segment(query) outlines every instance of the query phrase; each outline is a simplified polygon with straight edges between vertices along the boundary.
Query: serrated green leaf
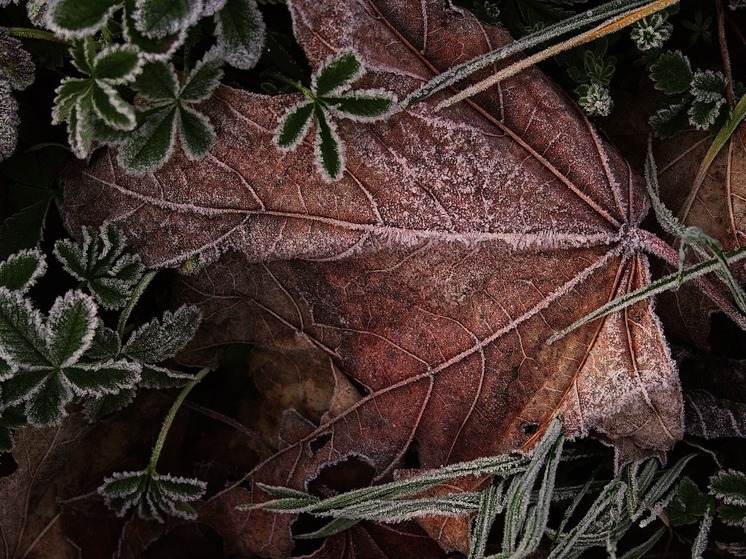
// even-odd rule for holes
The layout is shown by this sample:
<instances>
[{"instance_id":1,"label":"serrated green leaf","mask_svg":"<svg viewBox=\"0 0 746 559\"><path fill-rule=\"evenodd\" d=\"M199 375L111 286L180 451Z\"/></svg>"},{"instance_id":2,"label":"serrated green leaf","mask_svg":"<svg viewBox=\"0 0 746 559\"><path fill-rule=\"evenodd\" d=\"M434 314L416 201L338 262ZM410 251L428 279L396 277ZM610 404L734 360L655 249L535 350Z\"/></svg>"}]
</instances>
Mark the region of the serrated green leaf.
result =
<instances>
[{"instance_id":1,"label":"serrated green leaf","mask_svg":"<svg viewBox=\"0 0 746 559\"><path fill-rule=\"evenodd\" d=\"M61 373L54 372L47 375L38 388L28 400L26 406L26 414L30 425L39 426L45 426L55 424L62 420L65 414L65 406L72 400L73 392Z\"/></svg>"},{"instance_id":2,"label":"serrated green leaf","mask_svg":"<svg viewBox=\"0 0 746 559\"><path fill-rule=\"evenodd\" d=\"M149 364L143 364L142 368L140 384L143 388L160 389L179 387L183 386L189 382L194 380L194 376L189 374L170 370L170 369Z\"/></svg>"},{"instance_id":3,"label":"serrated green leaf","mask_svg":"<svg viewBox=\"0 0 746 559\"><path fill-rule=\"evenodd\" d=\"M311 125L314 108L314 102L307 101L290 108L281 119L280 123L275 133L274 141L279 148L288 150L293 149L302 141Z\"/></svg>"},{"instance_id":4,"label":"serrated green leaf","mask_svg":"<svg viewBox=\"0 0 746 559\"><path fill-rule=\"evenodd\" d=\"M650 75L656 89L660 90L669 95L682 93L688 90L693 77L691 66L688 58L679 51L673 52L669 51L661 54L655 62L650 67Z\"/></svg>"},{"instance_id":5,"label":"serrated green leaf","mask_svg":"<svg viewBox=\"0 0 746 559\"><path fill-rule=\"evenodd\" d=\"M95 118L93 114L92 97L92 90L90 90L84 96L78 99L70 115L68 122L68 140L73 153L80 159L84 159L90 154L95 137L95 131L94 124Z\"/></svg>"},{"instance_id":6,"label":"serrated green leaf","mask_svg":"<svg viewBox=\"0 0 746 559\"><path fill-rule=\"evenodd\" d=\"M124 360L119 360L100 363L84 364L66 368L64 374L78 394L83 395L101 396L105 394L114 394L126 389L132 388L138 381L140 377L140 368L139 364Z\"/></svg>"},{"instance_id":7,"label":"serrated green leaf","mask_svg":"<svg viewBox=\"0 0 746 559\"><path fill-rule=\"evenodd\" d=\"M688 116L687 111L690 103L686 100L669 104L658 109L654 115L650 117L650 123L657 137L663 138L670 137L687 124L688 120Z\"/></svg>"},{"instance_id":8,"label":"serrated green leaf","mask_svg":"<svg viewBox=\"0 0 746 559\"><path fill-rule=\"evenodd\" d=\"M717 103L721 100L724 100L724 96L726 85L725 79L721 74L709 70L705 71L696 71L691 81L690 92L697 102L708 104L713 103Z\"/></svg>"},{"instance_id":9,"label":"serrated green leaf","mask_svg":"<svg viewBox=\"0 0 746 559\"><path fill-rule=\"evenodd\" d=\"M0 394L4 406L20 404L27 400L34 395L50 373L50 369L42 369L30 371L24 370L16 371L12 377L3 381L2 388Z\"/></svg>"},{"instance_id":10,"label":"serrated green leaf","mask_svg":"<svg viewBox=\"0 0 746 559\"><path fill-rule=\"evenodd\" d=\"M746 475L742 472L734 470L729 470L720 472L711 478L709 489L711 494L726 504L733 505L746 506Z\"/></svg>"},{"instance_id":11,"label":"serrated green leaf","mask_svg":"<svg viewBox=\"0 0 746 559\"><path fill-rule=\"evenodd\" d=\"M669 520L673 526L679 526L691 524L696 522L700 519L707 509L708 501L707 497L689 477L684 477L679 484L676 497L668 506L666 510Z\"/></svg>"},{"instance_id":12,"label":"serrated green leaf","mask_svg":"<svg viewBox=\"0 0 746 559\"><path fill-rule=\"evenodd\" d=\"M171 59L176 50L183 44L187 34L187 30L183 29L178 32L168 36L158 39L151 38L147 37L137 30L133 16L135 9L135 0L125 0L124 6L123 27L124 35L128 42L139 49L143 58L150 61L160 60L165 61Z\"/></svg>"},{"instance_id":13,"label":"serrated green leaf","mask_svg":"<svg viewBox=\"0 0 746 559\"><path fill-rule=\"evenodd\" d=\"M52 112L52 124L58 124L69 120L77 102L82 97L89 93L93 86L92 81L88 79L66 78L55 91L57 94L54 101L55 105Z\"/></svg>"},{"instance_id":14,"label":"serrated green leaf","mask_svg":"<svg viewBox=\"0 0 746 559\"><path fill-rule=\"evenodd\" d=\"M97 398L91 398L87 399L84 405L84 412L89 422L94 423L106 416L122 409L129 405L134 399L136 392L134 389L125 389L114 394L106 394Z\"/></svg>"},{"instance_id":15,"label":"serrated green leaf","mask_svg":"<svg viewBox=\"0 0 746 559\"><path fill-rule=\"evenodd\" d=\"M134 86L140 95L146 99L153 101L159 101L163 100L176 101L179 86L177 77L172 65L162 61L155 61L145 65L141 73L135 81Z\"/></svg>"},{"instance_id":16,"label":"serrated green leaf","mask_svg":"<svg viewBox=\"0 0 746 559\"><path fill-rule=\"evenodd\" d=\"M92 34L102 27L115 8L120 5L120 0L59 0L48 4L46 23L54 30L64 36L71 36L80 37Z\"/></svg>"},{"instance_id":17,"label":"serrated green leaf","mask_svg":"<svg viewBox=\"0 0 746 559\"><path fill-rule=\"evenodd\" d=\"M45 256L40 250L23 250L0 262L0 287L4 287L10 291L16 291L24 293L35 283L37 279L45 273L47 268Z\"/></svg>"},{"instance_id":18,"label":"serrated green leaf","mask_svg":"<svg viewBox=\"0 0 746 559\"><path fill-rule=\"evenodd\" d=\"M96 43L92 36L87 36L82 39L77 39L73 41L73 45L69 50L72 64L81 72L90 76L93 74L93 66L96 53Z\"/></svg>"},{"instance_id":19,"label":"serrated green leaf","mask_svg":"<svg viewBox=\"0 0 746 559\"><path fill-rule=\"evenodd\" d=\"M122 350L125 355L140 362L154 364L174 356L194 335L201 321L201 311L195 306L188 306L184 305L172 313L167 311L160 320L155 319L136 330L130 337Z\"/></svg>"},{"instance_id":20,"label":"serrated green leaf","mask_svg":"<svg viewBox=\"0 0 746 559\"><path fill-rule=\"evenodd\" d=\"M142 125L134 131L120 149L117 160L122 167L135 174L142 174L156 169L163 165L171 154L175 144L177 119L175 106L171 105L163 108L154 109L148 112Z\"/></svg>"},{"instance_id":21,"label":"serrated green leaf","mask_svg":"<svg viewBox=\"0 0 746 559\"><path fill-rule=\"evenodd\" d=\"M63 296L57 298L49 314L46 325L46 335L47 353L52 364L56 367L62 368L74 364L91 344L97 324L96 319L97 310L92 298L78 291L69 291Z\"/></svg>"},{"instance_id":22,"label":"serrated green leaf","mask_svg":"<svg viewBox=\"0 0 746 559\"><path fill-rule=\"evenodd\" d=\"M177 33L181 30L189 27L197 21L201 15L202 0L136 0L134 16L136 29L147 37L154 38L163 38Z\"/></svg>"},{"instance_id":23,"label":"serrated green leaf","mask_svg":"<svg viewBox=\"0 0 746 559\"><path fill-rule=\"evenodd\" d=\"M93 106L99 118L103 120L105 124L114 129L124 131L129 131L134 129L136 125L136 116L134 107L122 99L117 90L106 83L97 83L92 89L92 98Z\"/></svg>"},{"instance_id":24,"label":"serrated green leaf","mask_svg":"<svg viewBox=\"0 0 746 559\"><path fill-rule=\"evenodd\" d=\"M719 518L726 524L730 526L737 526L746 529L746 505L738 505L724 504L719 506L717 510Z\"/></svg>"},{"instance_id":25,"label":"serrated green leaf","mask_svg":"<svg viewBox=\"0 0 746 559\"><path fill-rule=\"evenodd\" d=\"M222 68L222 60L215 58L205 58L196 65L194 69L190 72L181 88L179 97L182 101L191 102L200 102L205 100L210 97L222 78L223 74Z\"/></svg>"},{"instance_id":26,"label":"serrated green leaf","mask_svg":"<svg viewBox=\"0 0 746 559\"><path fill-rule=\"evenodd\" d=\"M690 125L691 124L699 129L706 130L715 123L720 115L722 109L725 105L725 98L721 98L716 101L694 101L688 111Z\"/></svg>"},{"instance_id":27,"label":"serrated green leaf","mask_svg":"<svg viewBox=\"0 0 746 559\"><path fill-rule=\"evenodd\" d=\"M48 366L49 362L46 349L45 334L42 316L21 293L0 287L0 356L11 364L22 366Z\"/></svg>"},{"instance_id":28,"label":"serrated green leaf","mask_svg":"<svg viewBox=\"0 0 746 559\"><path fill-rule=\"evenodd\" d=\"M132 82L142 69L142 61L139 55L138 49L132 45L116 45L105 49L98 53L94 60L92 76L97 80L102 80L111 85L118 85Z\"/></svg>"},{"instance_id":29,"label":"serrated green leaf","mask_svg":"<svg viewBox=\"0 0 746 559\"><path fill-rule=\"evenodd\" d=\"M214 129L205 115L195 110L185 106L181 106L178 115L178 128L182 146L187 157L192 160L197 160L206 155L216 140L216 135Z\"/></svg>"},{"instance_id":30,"label":"serrated green leaf","mask_svg":"<svg viewBox=\"0 0 746 559\"><path fill-rule=\"evenodd\" d=\"M89 348L84 355L86 360L100 361L104 361L115 358L121 350L119 337L115 331L105 326L103 322L99 318L94 335Z\"/></svg>"},{"instance_id":31,"label":"serrated green leaf","mask_svg":"<svg viewBox=\"0 0 746 559\"><path fill-rule=\"evenodd\" d=\"M341 89L361 76L363 68L355 53L351 51L343 51L335 56L323 65L315 76L312 83L312 89L317 96L322 97L329 95Z\"/></svg>"},{"instance_id":32,"label":"serrated green leaf","mask_svg":"<svg viewBox=\"0 0 746 559\"><path fill-rule=\"evenodd\" d=\"M341 177L343 169L343 161L342 144L331 122L327 119L326 114L319 106L315 106L315 118L317 128L315 146L315 153L317 165L322 174L323 178L328 181L334 181Z\"/></svg>"},{"instance_id":33,"label":"serrated green leaf","mask_svg":"<svg viewBox=\"0 0 746 559\"><path fill-rule=\"evenodd\" d=\"M228 64L236 68L246 70L253 68L261 56L266 36L265 24L261 14L257 7L256 0L227 0L221 10L216 13L216 32L218 48Z\"/></svg>"},{"instance_id":34,"label":"serrated green leaf","mask_svg":"<svg viewBox=\"0 0 746 559\"><path fill-rule=\"evenodd\" d=\"M392 95L382 91L368 90L356 90L343 96L329 97L324 97L323 101L329 105L336 112L342 113L341 116L353 117L355 120L370 121L379 119L386 116L391 110L394 105L394 99Z\"/></svg>"}]
</instances>

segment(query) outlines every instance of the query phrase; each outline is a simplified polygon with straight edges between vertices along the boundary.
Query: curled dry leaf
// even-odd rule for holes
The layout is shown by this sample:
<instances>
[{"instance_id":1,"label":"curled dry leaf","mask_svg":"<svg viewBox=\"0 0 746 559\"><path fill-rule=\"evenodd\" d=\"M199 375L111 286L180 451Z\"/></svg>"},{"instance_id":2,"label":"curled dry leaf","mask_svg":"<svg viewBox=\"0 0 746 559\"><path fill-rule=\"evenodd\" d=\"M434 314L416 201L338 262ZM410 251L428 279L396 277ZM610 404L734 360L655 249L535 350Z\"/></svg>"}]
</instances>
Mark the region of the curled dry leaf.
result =
<instances>
[{"instance_id":1,"label":"curled dry leaf","mask_svg":"<svg viewBox=\"0 0 746 559\"><path fill-rule=\"evenodd\" d=\"M369 465L376 483L407 462L425 468L531 446L555 414L561 414L571 437L594 433L617 447L619 462L667 449L682 436L682 403L677 375L652 304L646 301L581 328L550 346L545 343L552 334L616 296L650 281L645 250L653 240L638 227L648 208L644 186L617 152L602 141L580 111L537 70L528 70L469 102L435 113L438 96L376 124L340 122L339 133L348 148L344 178L330 186L315 174L311 143L282 155L271 144L278 118L300 98L296 95L265 97L221 87L207 107L220 139L205 160L193 162L178 154L163 170L138 180L121 172L109 151L66 183L65 210L70 227L107 220L118 222L149 265L175 266L189 258L213 264L182 283L181 296L201 306L206 318L194 355L228 341L245 340L268 346L292 336L302 337L335 362L366 396L309 432L299 427L296 438L282 431L288 444L246 477L251 493L241 486L222 492L207 505L215 526L225 535L229 550L284 558L292 552L291 518L263 511L235 512L235 504L268 499L255 483L307 488L328 468L354 458ZM326 2L289 0L296 36L314 67L341 49L355 48L368 68L360 86L386 89L404 98L436 73L510 40L506 33L438 0L379 0ZM343 535L331 538L324 546L342 546Z\"/></svg>"},{"instance_id":2,"label":"curled dry leaf","mask_svg":"<svg viewBox=\"0 0 746 559\"><path fill-rule=\"evenodd\" d=\"M697 131L682 132L670 139L663 141L657 151L661 195L667 204L684 224L697 227L720 242L725 250L732 250L746 245L746 122L741 124L710 166L704 180L699 184L693 184L701 163L712 141L712 137ZM692 285L684 285L680 291L664 294L660 304L664 321L671 334L681 340L694 343L701 348L709 348L710 316L717 308ZM734 276L741 281L746 281L746 263L740 262L733 267Z\"/></svg>"}]
</instances>

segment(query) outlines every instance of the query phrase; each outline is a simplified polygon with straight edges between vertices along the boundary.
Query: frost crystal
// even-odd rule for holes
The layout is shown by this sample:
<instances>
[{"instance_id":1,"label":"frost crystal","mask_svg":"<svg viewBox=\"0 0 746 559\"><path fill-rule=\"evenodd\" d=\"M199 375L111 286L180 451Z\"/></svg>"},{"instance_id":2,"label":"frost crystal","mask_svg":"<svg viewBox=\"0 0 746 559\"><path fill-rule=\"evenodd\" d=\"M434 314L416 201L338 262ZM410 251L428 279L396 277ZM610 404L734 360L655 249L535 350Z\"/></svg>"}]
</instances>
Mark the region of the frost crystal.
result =
<instances>
[{"instance_id":1,"label":"frost crystal","mask_svg":"<svg viewBox=\"0 0 746 559\"><path fill-rule=\"evenodd\" d=\"M12 94L10 85L7 80L0 79L0 161L8 158L14 151L17 143L20 120L18 116L18 106L16 101Z\"/></svg>"},{"instance_id":2,"label":"frost crystal","mask_svg":"<svg viewBox=\"0 0 746 559\"><path fill-rule=\"evenodd\" d=\"M579 104L587 115L592 116L607 116L611 111L613 107L613 102L607 88L598 82L594 82L589 85L582 85L576 90L579 95Z\"/></svg>"},{"instance_id":3,"label":"frost crystal","mask_svg":"<svg viewBox=\"0 0 746 559\"><path fill-rule=\"evenodd\" d=\"M32 61L30 54L24 50L21 42L16 38L10 35L7 29L0 27L0 77L8 81L14 90L23 90L33 83L34 79L35 67Z\"/></svg>"},{"instance_id":4,"label":"frost crystal","mask_svg":"<svg viewBox=\"0 0 746 559\"><path fill-rule=\"evenodd\" d=\"M670 38L673 28L671 24L667 22L665 17L658 13L639 20L631 32L631 37L640 51L644 51L652 49L660 48L666 40Z\"/></svg>"}]
</instances>

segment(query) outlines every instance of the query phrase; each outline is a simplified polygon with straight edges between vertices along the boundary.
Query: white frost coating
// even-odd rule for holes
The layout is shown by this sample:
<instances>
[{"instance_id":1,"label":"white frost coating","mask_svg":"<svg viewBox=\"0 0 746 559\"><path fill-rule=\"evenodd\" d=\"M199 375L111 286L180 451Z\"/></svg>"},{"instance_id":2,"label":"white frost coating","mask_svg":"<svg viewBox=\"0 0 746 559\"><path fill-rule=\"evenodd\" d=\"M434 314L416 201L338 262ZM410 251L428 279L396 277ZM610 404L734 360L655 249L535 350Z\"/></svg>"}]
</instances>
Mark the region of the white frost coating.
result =
<instances>
[{"instance_id":1,"label":"white frost coating","mask_svg":"<svg viewBox=\"0 0 746 559\"><path fill-rule=\"evenodd\" d=\"M319 64L319 69L313 74L311 84L311 90L316 91L318 87L317 81L319 76L323 71L328 66L338 59L346 55L352 55L358 63L358 66L354 73L344 82L338 86L324 93L324 96L331 96L339 94L349 89L353 83L359 79L365 72L365 68L359 53L354 48L346 48L335 52L329 56Z\"/></svg>"},{"instance_id":2,"label":"white frost coating","mask_svg":"<svg viewBox=\"0 0 746 559\"><path fill-rule=\"evenodd\" d=\"M46 344L50 358L56 361L62 359L54 364L60 367L67 367L75 364L90 346L95 333L97 322L97 307L93 299L80 291L68 291L65 295L57 298L51 308L45 328L45 336ZM75 323L85 322L84 330L80 336L80 324ZM71 342L77 346L72 352L68 353ZM75 337L71 340L71 335Z\"/></svg>"},{"instance_id":3,"label":"white frost coating","mask_svg":"<svg viewBox=\"0 0 746 559\"><path fill-rule=\"evenodd\" d=\"M257 6L256 0L227 0L222 10L216 13L216 29L215 33L218 39L218 48L227 63L236 68L246 70L253 68L259 59L265 42L266 32L266 26L260 11ZM236 4L241 13L237 16L232 10L228 10L229 4ZM244 30L227 32L227 29L244 25ZM250 31L245 27L252 23L254 28ZM243 41L248 38L248 42Z\"/></svg>"},{"instance_id":4,"label":"white frost coating","mask_svg":"<svg viewBox=\"0 0 746 559\"><path fill-rule=\"evenodd\" d=\"M26 280L21 288L17 290L24 294L35 284L39 277L43 276L46 272L47 268L46 257L44 253L37 249L23 249L11 255L5 260L0 263L0 283L3 275L11 273L14 267L25 260L33 260L36 264L31 274Z\"/></svg>"},{"instance_id":5,"label":"white frost coating","mask_svg":"<svg viewBox=\"0 0 746 559\"><path fill-rule=\"evenodd\" d=\"M63 2L63 0L51 0L48 4L44 20L45 26L57 35L67 39L76 38L84 38L85 36L92 35L101 28L108 19L119 7L116 3L104 13L101 18L90 26L85 28L75 29L62 28L56 21L57 14L59 7ZM81 0L67 0L68 5Z\"/></svg>"},{"instance_id":6,"label":"white frost coating","mask_svg":"<svg viewBox=\"0 0 746 559\"><path fill-rule=\"evenodd\" d=\"M289 152L295 149L305 138L314 120L313 113L309 116L299 132L292 142L289 144L284 146L279 144L279 138L281 131L283 122L295 111L312 103L311 101L303 100L291 106L277 119L277 127L272 138L272 142L276 148L283 152Z\"/></svg>"},{"instance_id":7,"label":"white frost coating","mask_svg":"<svg viewBox=\"0 0 746 559\"><path fill-rule=\"evenodd\" d=\"M11 291L4 287L0 287L0 313L7 314L17 321L18 327L26 331L24 337L38 343L43 344L46 332L42 315L20 292ZM0 336L0 357L12 366L16 365L25 369L29 369L28 364L24 361L23 356L4 340ZM36 367L41 364L33 363L31 367ZM11 401L6 404L12 405Z\"/></svg>"},{"instance_id":8,"label":"white frost coating","mask_svg":"<svg viewBox=\"0 0 746 559\"><path fill-rule=\"evenodd\" d=\"M357 122L368 123L385 119L399 110L396 96L387 90L381 89L357 89L353 91L345 93L340 97L346 99L367 99L371 98L380 99L385 99L390 101L390 105L389 109L382 113L369 116L353 114L339 110L336 105L331 105L328 110L337 117L344 118Z\"/></svg>"},{"instance_id":9,"label":"white frost coating","mask_svg":"<svg viewBox=\"0 0 746 559\"><path fill-rule=\"evenodd\" d=\"M111 108L127 122L123 124L116 120L111 119L106 107L101 105L99 98L95 94L92 96L93 106L98 116L110 127L118 130L129 131L133 130L136 126L136 115L134 107L125 101L113 87L105 83L98 81L97 86L106 94L105 96L109 103Z\"/></svg>"},{"instance_id":10,"label":"white frost coating","mask_svg":"<svg viewBox=\"0 0 746 559\"><path fill-rule=\"evenodd\" d=\"M140 50L133 45L114 45L102 49L95 57L93 61L93 66L94 72L101 70L101 65L106 63L108 57L115 57L121 53L127 53L135 57L135 64L129 72L119 77L111 78L96 79L97 82L104 82L110 85L123 85L131 82L142 72L143 62L139 55Z\"/></svg>"}]
</instances>

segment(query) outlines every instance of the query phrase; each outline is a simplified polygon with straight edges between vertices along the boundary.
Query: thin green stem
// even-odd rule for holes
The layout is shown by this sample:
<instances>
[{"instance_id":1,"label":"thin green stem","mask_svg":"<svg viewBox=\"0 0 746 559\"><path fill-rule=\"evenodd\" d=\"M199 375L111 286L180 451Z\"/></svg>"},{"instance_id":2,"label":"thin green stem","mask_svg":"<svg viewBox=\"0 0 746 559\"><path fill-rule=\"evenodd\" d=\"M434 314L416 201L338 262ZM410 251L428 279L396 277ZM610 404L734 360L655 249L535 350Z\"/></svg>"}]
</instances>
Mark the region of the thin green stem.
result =
<instances>
[{"instance_id":1,"label":"thin green stem","mask_svg":"<svg viewBox=\"0 0 746 559\"><path fill-rule=\"evenodd\" d=\"M583 325L612 313L622 310L636 303L668 290L675 289L680 283L680 279L688 281L718 270L723 266L720 258L713 258L687 268L681 275L678 271L652 282L648 285L621 296L602 306L551 337L546 343L551 344ZM746 258L746 247L741 248L723 254L728 266Z\"/></svg>"},{"instance_id":2,"label":"thin green stem","mask_svg":"<svg viewBox=\"0 0 746 559\"><path fill-rule=\"evenodd\" d=\"M48 31L33 28L15 27L6 28L10 34L16 37L23 38L41 40L67 45L72 44L67 40L59 37Z\"/></svg>"},{"instance_id":3,"label":"thin green stem","mask_svg":"<svg viewBox=\"0 0 746 559\"><path fill-rule=\"evenodd\" d=\"M156 474L156 466L165 442L169 430L175 418L177 413L186 397L189 393L212 369L206 367L200 370L195 377L193 381L184 386L171 407L166 417L153 449L147 471L151 475Z\"/></svg>"},{"instance_id":4,"label":"thin green stem","mask_svg":"<svg viewBox=\"0 0 746 559\"><path fill-rule=\"evenodd\" d=\"M159 270L151 270L145 273L135 288L130 299L120 316L117 327L117 333L120 339L123 338L125 331L127 322L132 311L147 287L157 274Z\"/></svg>"},{"instance_id":5,"label":"thin green stem","mask_svg":"<svg viewBox=\"0 0 746 559\"><path fill-rule=\"evenodd\" d=\"M272 72L267 74L270 77L277 80L287 84L293 87L302 93L310 100L315 101L316 97L312 91L308 88L297 82L279 73Z\"/></svg>"}]
</instances>

